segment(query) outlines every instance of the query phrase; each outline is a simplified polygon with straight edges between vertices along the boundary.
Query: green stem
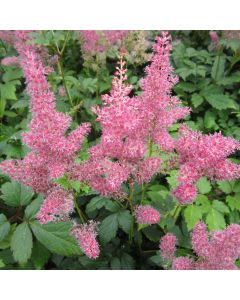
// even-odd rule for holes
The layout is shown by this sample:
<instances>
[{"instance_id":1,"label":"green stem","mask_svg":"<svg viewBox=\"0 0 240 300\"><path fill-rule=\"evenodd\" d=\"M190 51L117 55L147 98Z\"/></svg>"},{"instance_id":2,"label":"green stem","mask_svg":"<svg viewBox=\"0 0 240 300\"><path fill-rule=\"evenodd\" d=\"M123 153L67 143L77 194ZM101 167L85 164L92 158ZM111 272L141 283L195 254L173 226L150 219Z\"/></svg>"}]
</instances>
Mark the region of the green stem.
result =
<instances>
[{"instance_id":1,"label":"green stem","mask_svg":"<svg viewBox=\"0 0 240 300\"><path fill-rule=\"evenodd\" d=\"M73 198L74 202L74 205L77 212L82 223L86 223L85 222L84 216L77 203L76 195L75 193Z\"/></svg>"},{"instance_id":2,"label":"green stem","mask_svg":"<svg viewBox=\"0 0 240 300\"><path fill-rule=\"evenodd\" d=\"M71 107L74 107L72 99L68 89L67 84L66 82L64 73L61 62L61 57L60 59L57 63L58 68L61 75L63 84L66 91L67 96L69 100Z\"/></svg>"},{"instance_id":3,"label":"green stem","mask_svg":"<svg viewBox=\"0 0 240 300\"><path fill-rule=\"evenodd\" d=\"M177 205L174 211L173 216L173 217L175 221L176 222L181 211L181 206L179 205Z\"/></svg>"},{"instance_id":4,"label":"green stem","mask_svg":"<svg viewBox=\"0 0 240 300\"><path fill-rule=\"evenodd\" d=\"M69 36L70 31L68 30L65 38L63 46L60 52L61 56L62 56L66 46Z\"/></svg>"},{"instance_id":5,"label":"green stem","mask_svg":"<svg viewBox=\"0 0 240 300\"><path fill-rule=\"evenodd\" d=\"M131 212L133 213L134 210L133 205L133 199L134 191L134 187L130 185L130 194L128 199L129 201Z\"/></svg>"}]
</instances>

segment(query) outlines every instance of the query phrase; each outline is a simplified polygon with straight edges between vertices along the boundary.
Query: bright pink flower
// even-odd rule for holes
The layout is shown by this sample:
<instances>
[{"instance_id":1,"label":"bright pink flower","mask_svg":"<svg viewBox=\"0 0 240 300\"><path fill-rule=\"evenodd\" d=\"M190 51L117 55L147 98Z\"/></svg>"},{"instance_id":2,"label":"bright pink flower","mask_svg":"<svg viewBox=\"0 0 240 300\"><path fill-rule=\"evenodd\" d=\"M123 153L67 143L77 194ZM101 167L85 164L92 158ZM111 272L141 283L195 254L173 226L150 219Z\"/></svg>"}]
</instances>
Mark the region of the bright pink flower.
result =
<instances>
[{"instance_id":1,"label":"bright pink flower","mask_svg":"<svg viewBox=\"0 0 240 300\"><path fill-rule=\"evenodd\" d=\"M160 254L163 259L170 261L172 261L174 257L176 249L176 242L177 240L175 235L170 233L168 233L161 238L159 248L160 246Z\"/></svg>"},{"instance_id":2,"label":"bright pink flower","mask_svg":"<svg viewBox=\"0 0 240 300\"><path fill-rule=\"evenodd\" d=\"M105 158L101 160L91 160L87 161L75 166L72 171L72 176L77 180L84 182L88 182L94 190L102 194L103 196L110 197L115 194L118 194L122 183L127 180L128 176L127 170L117 163L112 162Z\"/></svg>"},{"instance_id":3,"label":"bright pink flower","mask_svg":"<svg viewBox=\"0 0 240 300\"><path fill-rule=\"evenodd\" d=\"M155 224L159 222L160 220L160 213L155 209L149 205L146 205L142 206L140 205L136 207L135 212L135 216L138 224Z\"/></svg>"},{"instance_id":4,"label":"bright pink flower","mask_svg":"<svg viewBox=\"0 0 240 300\"><path fill-rule=\"evenodd\" d=\"M193 270L194 268L194 264L192 260L193 259L191 259L187 257L176 257L178 258L174 258L172 265L172 269L175 270Z\"/></svg>"},{"instance_id":5,"label":"bright pink flower","mask_svg":"<svg viewBox=\"0 0 240 300\"><path fill-rule=\"evenodd\" d=\"M177 188L172 191L172 193L176 198L181 205L189 204L193 202L197 195L197 189L194 185L186 183L185 185L185 183L180 185Z\"/></svg>"},{"instance_id":6,"label":"bright pink flower","mask_svg":"<svg viewBox=\"0 0 240 300\"><path fill-rule=\"evenodd\" d=\"M195 252L198 256L202 256L204 257L209 256L210 248L209 238L206 225L202 222L198 222L200 223L196 224L192 234L192 247Z\"/></svg>"},{"instance_id":7,"label":"bright pink flower","mask_svg":"<svg viewBox=\"0 0 240 300\"><path fill-rule=\"evenodd\" d=\"M91 221L87 224L84 224L76 226L74 226L71 232L72 234L76 239L81 249L90 259L97 259L100 253L99 245L96 239L97 233L97 225L95 222Z\"/></svg>"},{"instance_id":8,"label":"bright pink flower","mask_svg":"<svg viewBox=\"0 0 240 300\"><path fill-rule=\"evenodd\" d=\"M61 220L65 220L68 219L69 215L73 212L74 208L73 198L71 194L67 193L66 191L59 187L57 187L50 191L48 192L44 201L37 215L37 218L41 224L44 224L53 221Z\"/></svg>"}]
</instances>

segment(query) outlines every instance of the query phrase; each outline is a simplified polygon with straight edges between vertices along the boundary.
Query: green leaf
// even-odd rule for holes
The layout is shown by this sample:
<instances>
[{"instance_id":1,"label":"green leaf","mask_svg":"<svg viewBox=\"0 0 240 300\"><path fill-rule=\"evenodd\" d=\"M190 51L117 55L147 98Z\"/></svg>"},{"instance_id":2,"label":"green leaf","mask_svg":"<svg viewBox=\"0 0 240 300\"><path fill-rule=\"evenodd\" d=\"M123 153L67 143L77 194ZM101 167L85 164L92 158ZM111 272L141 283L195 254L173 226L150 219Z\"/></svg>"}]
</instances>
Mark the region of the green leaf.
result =
<instances>
[{"instance_id":1,"label":"green leaf","mask_svg":"<svg viewBox=\"0 0 240 300\"><path fill-rule=\"evenodd\" d=\"M202 213L205 214L203 213L208 213L210 211L211 207L211 203L208 198L207 196L199 194L196 199L195 203L200 207Z\"/></svg>"},{"instance_id":2,"label":"green leaf","mask_svg":"<svg viewBox=\"0 0 240 300\"><path fill-rule=\"evenodd\" d=\"M229 194L226 198L226 201L231 210L236 210L240 211L240 194L236 194L235 196L230 196Z\"/></svg>"},{"instance_id":3,"label":"green leaf","mask_svg":"<svg viewBox=\"0 0 240 300\"><path fill-rule=\"evenodd\" d=\"M206 222L208 226L209 230L215 230L224 229L226 226L225 220L223 214L221 213L217 210L213 208L211 208L211 209L207 215L206 220Z\"/></svg>"},{"instance_id":4,"label":"green leaf","mask_svg":"<svg viewBox=\"0 0 240 300\"><path fill-rule=\"evenodd\" d=\"M123 253L120 259L121 261L121 269L126 270L133 270L135 268L135 264L134 260L129 254L125 253Z\"/></svg>"},{"instance_id":5,"label":"green leaf","mask_svg":"<svg viewBox=\"0 0 240 300\"><path fill-rule=\"evenodd\" d=\"M178 172L177 170L173 170L170 172L170 176L166 177L167 181L169 184L171 188L175 188L177 186L178 182L177 178L178 176Z\"/></svg>"},{"instance_id":6,"label":"green leaf","mask_svg":"<svg viewBox=\"0 0 240 300\"><path fill-rule=\"evenodd\" d=\"M212 203L212 207L218 211L222 213L228 213L230 212L228 207L222 202L218 200L214 200Z\"/></svg>"},{"instance_id":7,"label":"green leaf","mask_svg":"<svg viewBox=\"0 0 240 300\"><path fill-rule=\"evenodd\" d=\"M33 243L31 230L30 229L27 223L23 223L19 225L18 225L12 237L11 244L11 249L13 252L13 256L15 260L21 264L22 264L26 263L31 256Z\"/></svg>"},{"instance_id":8,"label":"green leaf","mask_svg":"<svg viewBox=\"0 0 240 300\"><path fill-rule=\"evenodd\" d=\"M4 82L13 81L11 80L21 79L19 78L23 77L23 73L21 69L19 68L12 69L12 68L8 70L4 73L4 74L2 78Z\"/></svg>"},{"instance_id":9,"label":"green leaf","mask_svg":"<svg viewBox=\"0 0 240 300\"><path fill-rule=\"evenodd\" d=\"M35 241L33 245L32 254L31 259L36 269L42 269L49 259L50 257L50 253L39 241Z\"/></svg>"},{"instance_id":10,"label":"green leaf","mask_svg":"<svg viewBox=\"0 0 240 300\"><path fill-rule=\"evenodd\" d=\"M189 231L193 229L196 224L202 217L202 213L201 208L197 206L192 204L187 206L184 211L184 215L187 226L187 227Z\"/></svg>"},{"instance_id":11,"label":"green leaf","mask_svg":"<svg viewBox=\"0 0 240 300\"><path fill-rule=\"evenodd\" d=\"M211 185L207 178L206 177L202 177L198 180L197 185L198 189L201 194L206 194L210 192L212 187L211 186Z\"/></svg>"},{"instance_id":12,"label":"green leaf","mask_svg":"<svg viewBox=\"0 0 240 300\"><path fill-rule=\"evenodd\" d=\"M225 65L226 60L224 56L220 55L219 55L217 56L216 56L214 61L211 73L211 77L216 81L218 81L224 77L224 73Z\"/></svg>"},{"instance_id":13,"label":"green leaf","mask_svg":"<svg viewBox=\"0 0 240 300\"><path fill-rule=\"evenodd\" d=\"M101 240L105 243L109 242L112 239L116 236L118 227L118 214L116 213L114 214L112 214L105 218L101 223L99 230L99 235Z\"/></svg>"},{"instance_id":14,"label":"green leaf","mask_svg":"<svg viewBox=\"0 0 240 300\"><path fill-rule=\"evenodd\" d=\"M142 229L142 231L144 234L150 241L154 242L158 242L160 239L162 235L162 233L158 226L151 225L153 226L148 226Z\"/></svg>"},{"instance_id":15,"label":"green leaf","mask_svg":"<svg viewBox=\"0 0 240 300\"><path fill-rule=\"evenodd\" d=\"M98 196L93 198L92 198L88 204L87 203L86 209L86 213L89 213L94 211L95 210L100 209L106 205L106 201L107 201L109 200L100 196Z\"/></svg>"},{"instance_id":16,"label":"green leaf","mask_svg":"<svg viewBox=\"0 0 240 300\"><path fill-rule=\"evenodd\" d=\"M72 227L72 224L68 222L50 223L42 225L36 221L30 223L30 225L32 230L38 241L42 243L49 250L54 253L65 256L69 256L75 254L82 254L82 253L74 238L71 236L70 231Z\"/></svg>"},{"instance_id":17,"label":"green leaf","mask_svg":"<svg viewBox=\"0 0 240 300\"><path fill-rule=\"evenodd\" d=\"M204 119L204 124L205 128L210 129L214 129L214 130L218 129L218 126L216 122L217 116L215 112L211 111L209 111L209 110L205 112Z\"/></svg>"},{"instance_id":18,"label":"green leaf","mask_svg":"<svg viewBox=\"0 0 240 300\"><path fill-rule=\"evenodd\" d=\"M229 108L236 109L237 107L235 101L227 95L221 94L211 94L207 96L206 99L211 106L219 110L224 110Z\"/></svg>"},{"instance_id":19,"label":"green leaf","mask_svg":"<svg viewBox=\"0 0 240 300\"><path fill-rule=\"evenodd\" d=\"M194 107L196 108L204 102L204 98L200 95L195 93L194 95L193 93L191 100Z\"/></svg>"},{"instance_id":20,"label":"green leaf","mask_svg":"<svg viewBox=\"0 0 240 300\"><path fill-rule=\"evenodd\" d=\"M11 109L16 108L14 109L19 108L24 108L29 106L29 101L27 100L20 100L18 101L11 106Z\"/></svg>"},{"instance_id":21,"label":"green leaf","mask_svg":"<svg viewBox=\"0 0 240 300\"><path fill-rule=\"evenodd\" d=\"M25 210L25 218L26 216L27 220L31 220L34 219L40 208L42 203L43 203L43 197L44 196L40 195L28 205Z\"/></svg>"},{"instance_id":22,"label":"green leaf","mask_svg":"<svg viewBox=\"0 0 240 300\"><path fill-rule=\"evenodd\" d=\"M128 234L130 231L132 227L133 221L133 217L128 210L124 210L126 211L122 211L118 213L118 220L119 226L122 230Z\"/></svg>"},{"instance_id":23,"label":"green leaf","mask_svg":"<svg viewBox=\"0 0 240 300\"><path fill-rule=\"evenodd\" d=\"M114 257L111 259L110 266L111 264L111 269L114 270L121 270L121 262L119 258L118 257Z\"/></svg>"},{"instance_id":24,"label":"green leaf","mask_svg":"<svg viewBox=\"0 0 240 300\"><path fill-rule=\"evenodd\" d=\"M1 241L0 242L0 249L6 249L10 247L13 234L15 230L16 226L16 224L12 224L10 230L3 240Z\"/></svg>"},{"instance_id":25,"label":"green leaf","mask_svg":"<svg viewBox=\"0 0 240 300\"><path fill-rule=\"evenodd\" d=\"M5 215L4 214L0 214L0 241L1 241L6 237L9 232L11 227L10 224L7 219Z\"/></svg>"},{"instance_id":26,"label":"green leaf","mask_svg":"<svg viewBox=\"0 0 240 300\"><path fill-rule=\"evenodd\" d=\"M115 212L119 210L119 206L117 202L115 201L109 200L111 199L103 198L102 196L98 196L93 198L92 198L90 202L87 204L86 209L86 213L88 213L93 212L93 211L98 209L98 210L104 207L108 210L112 212Z\"/></svg>"},{"instance_id":27,"label":"green leaf","mask_svg":"<svg viewBox=\"0 0 240 300\"><path fill-rule=\"evenodd\" d=\"M15 181L11 181L13 182L8 182L2 185L2 186L1 190L3 195L1 197L5 203L9 206L17 207L22 206L24 206L28 204L32 198L34 194L31 188L25 186Z\"/></svg>"},{"instance_id":28,"label":"green leaf","mask_svg":"<svg viewBox=\"0 0 240 300\"><path fill-rule=\"evenodd\" d=\"M1 258L0 260L0 268L4 268L5 266L5 264Z\"/></svg>"},{"instance_id":29,"label":"green leaf","mask_svg":"<svg viewBox=\"0 0 240 300\"><path fill-rule=\"evenodd\" d=\"M227 181L219 181L218 184L219 189L223 191L224 193L229 194L232 192L232 185Z\"/></svg>"},{"instance_id":30,"label":"green leaf","mask_svg":"<svg viewBox=\"0 0 240 300\"><path fill-rule=\"evenodd\" d=\"M6 99L13 100L17 100L16 95L16 86L13 84L9 82L9 83L4 84L0 84L0 90L1 98Z\"/></svg>"}]
</instances>

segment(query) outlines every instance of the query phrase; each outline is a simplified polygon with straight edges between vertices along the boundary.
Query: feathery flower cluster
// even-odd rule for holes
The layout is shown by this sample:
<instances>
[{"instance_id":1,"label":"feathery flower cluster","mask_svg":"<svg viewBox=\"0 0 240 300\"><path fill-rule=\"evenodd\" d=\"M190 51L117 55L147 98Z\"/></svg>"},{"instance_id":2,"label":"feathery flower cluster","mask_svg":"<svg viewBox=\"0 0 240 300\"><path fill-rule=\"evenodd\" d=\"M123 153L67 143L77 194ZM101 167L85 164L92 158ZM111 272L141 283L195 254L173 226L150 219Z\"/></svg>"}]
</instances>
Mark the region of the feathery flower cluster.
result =
<instances>
[{"instance_id":1,"label":"feathery flower cluster","mask_svg":"<svg viewBox=\"0 0 240 300\"><path fill-rule=\"evenodd\" d=\"M31 99L31 105L32 119L29 126L30 130L22 135L23 142L33 150L22 160L8 160L1 163L0 168L14 179L28 186L32 187L34 191L44 193L46 197L38 217L41 223L45 223L56 219L57 216L61 218L72 212L73 206L73 199L64 191L58 188L51 190L56 186L52 179L60 177L70 170L74 162L75 154L80 148L85 136L89 131L89 124L85 123L74 130L67 135L65 134L71 122L71 118L62 113L56 111L54 95L50 90L46 77L46 69L43 64L38 50L34 45L30 43L30 38L27 31L15 31L15 47L19 54L19 60L25 76L27 84L27 89Z\"/></svg>"},{"instance_id":2,"label":"feathery flower cluster","mask_svg":"<svg viewBox=\"0 0 240 300\"><path fill-rule=\"evenodd\" d=\"M232 138L223 136L219 133L204 135L199 132L195 132L183 125L179 129L180 136L176 143L176 149L179 154L180 164L180 174L178 180L180 184L172 193L176 197L180 204L192 203L197 195L196 182L203 176L205 176L212 180L232 180L240 177L240 166L226 159L232 153L240 148L239 142Z\"/></svg>"},{"instance_id":3,"label":"feathery flower cluster","mask_svg":"<svg viewBox=\"0 0 240 300\"><path fill-rule=\"evenodd\" d=\"M143 205L145 206L140 205L138 206L137 206L134 213L138 224L155 224L159 222L160 220L160 213L150 205Z\"/></svg>"},{"instance_id":4,"label":"feathery flower cluster","mask_svg":"<svg viewBox=\"0 0 240 300\"><path fill-rule=\"evenodd\" d=\"M160 249L161 257L166 260L171 261L173 260L176 249L176 236L170 233L169 233L162 237L162 238L159 245Z\"/></svg>"},{"instance_id":5,"label":"feathery flower cluster","mask_svg":"<svg viewBox=\"0 0 240 300\"><path fill-rule=\"evenodd\" d=\"M90 160L76 167L74 174L78 180L84 180L83 174L87 174L84 179L98 192L105 196L110 196L119 192L122 183L127 180L130 176L135 180L141 183L149 181L154 173L156 173L160 165L160 159L155 157L145 158L147 139L141 132L142 118L141 102L139 98L135 97L128 97L133 87L123 82L127 80L125 65L126 64L123 60L123 50L120 54L120 60L114 77L112 81L112 89L110 95L102 95L103 106L92 108L97 115L97 121L99 121L102 127L102 134L100 143L89 149L90 156Z\"/></svg>"},{"instance_id":6,"label":"feathery flower cluster","mask_svg":"<svg viewBox=\"0 0 240 300\"><path fill-rule=\"evenodd\" d=\"M161 37L157 37L157 42L152 46L155 53L151 60L151 66L146 67L145 71L147 75L141 82L141 87L143 91L141 98L142 102L143 122L142 130L149 135L150 140L154 142L162 149L166 151L170 151L174 149L174 139L169 135L168 130L176 121L189 115L190 111L189 107L181 107L181 101L176 97L171 96L171 91L174 85L178 82L178 78L172 74L172 68L170 64L170 50L171 52L170 37L164 31Z\"/></svg>"},{"instance_id":7,"label":"feathery flower cluster","mask_svg":"<svg viewBox=\"0 0 240 300\"><path fill-rule=\"evenodd\" d=\"M89 130L89 124L83 124L66 136L65 133L71 123L71 118L62 113L56 111L55 106L55 100L54 96L50 90L45 75L45 69L34 46L27 42L29 38L26 32L16 31L16 39L15 46L20 56L21 65L23 69L26 79L28 92L31 98L31 104L32 120L29 126L30 131L23 134L23 142L33 150L22 161L12 160L1 162L1 169L7 173L13 178L31 187L38 192L46 192L52 185L51 178L57 178L63 176L73 161L75 153L79 150L85 136Z\"/></svg>"},{"instance_id":8,"label":"feathery flower cluster","mask_svg":"<svg viewBox=\"0 0 240 300\"><path fill-rule=\"evenodd\" d=\"M15 56L10 56L12 57L6 57L1 60L1 64L5 66L18 66L19 64L19 58Z\"/></svg>"},{"instance_id":9,"label":"feathery flower cluster","mask_svg":"<svg viewBox=\"0 0 240 300\"><path fill-rule=\"evenodd\" d=\"M73 212L74 208L73 202L73 198L71 194L59 187L55 187L51 190L49 190L43 203L37 215L37 218L41 224L44 224L53 221L63 220L67 220L69 215Z\"/></svg>"},{"instance_id":10,"label":"feathery flower cluster","mask_svg":"<svg viewBox=\"0 0 240 300\"><path fill-rule=\"evenodd\" d=\"M193 269L198 270L233 270L238 269L235 264L236 259L240 258L240 225L234 224L229 225L226 229L217 231L213 231L210 236L207 230L206 226L203 222L199 222L195 227L192 234L192 247L198 257L194 260L188 257L174 257L175 247L174 242L176 242L176 238L172 238L172 245L170 242L171 248L171 252L165 244L167 244L169 234L165 235L161 240L160 244L161 254L162 258L167 259L172 265L172 269L177 270L189 270Z\"/></svg>"},{"instance_id":11,"label":"feathery flower cluster","mask_svg":"<svg viewBox=\"0 0 240 300\"><path fill-rule=\"evenodd\" d=\"M94 107L93 111L97 114L97 121L99 121L102 127L102 134L100 143L90 149L90 160L84 164L80 165L75 173L79 173L78 179L82 180L82 174L89 174L87 181L95 188L103 183L102 164L101 160L104 160L104 165L108 159L113 167L114 164L120 165L125 171L125 176L119 176L119 184L114 186L120 187L125 180L130 177L139 183L148 182L154 174L158 171L161 162L158 157L152 157L146 158L147 145L150 141L156 143L165 150L172 150L174 146L174 141L166 129L179 119L189 114L189 108L181 107L180 101L175 97L170 96L173 85L177 82L177 78L173 76L169 58L169 52L171 48L167 34L163 32L163 36L158 38L156 43L153 47L155 54L152 59L151 65L145 69L147 76L143 79L141 85L144 93L139 97L128 97L133 87L125 82L127 80L125 64L123 60L124 53L121 50L119 65L112 81L112 89L110 95L102 95L103 107ZM97 190L104 195L111 195L110 190L103 191L104 187ZM110 177L104 175L104 180L109 180ZM94 165L94 171L90 170ZM115 193L116 189L111 191Z\"/></svg>"},{"instance_id":12,"label":"feathery flower cluster","mask_svg":"<svg viewBox=\"0 0 240 300\"><path fill-rule=\"evenodd\" d=\"M91 221L87 224L77 225L72 228L71 232L77 241L81 249L90 259L97 259L100 253L99 245L96 239L97 235L97 223Z\"/></svg>"}]
</instances>

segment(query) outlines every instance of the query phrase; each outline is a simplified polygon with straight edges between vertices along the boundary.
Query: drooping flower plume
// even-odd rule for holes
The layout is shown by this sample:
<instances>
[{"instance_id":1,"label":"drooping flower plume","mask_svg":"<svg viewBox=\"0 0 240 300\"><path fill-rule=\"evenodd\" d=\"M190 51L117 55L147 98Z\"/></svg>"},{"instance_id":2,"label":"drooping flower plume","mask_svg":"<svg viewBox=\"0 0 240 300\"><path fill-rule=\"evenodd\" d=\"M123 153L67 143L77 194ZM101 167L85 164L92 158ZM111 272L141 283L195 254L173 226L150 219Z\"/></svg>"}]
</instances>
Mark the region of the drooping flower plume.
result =
<instances>
[{"instance_id":1,"label":"drooping flower plume","mask_svg":"<svg viewBox=\"0 0 240 300\"><path fill-rule=\"evenodd\" d=\"M77 225L73 227L72 231L71 232L74 237L75 237L82 251L91 259L97 259L100 253L100 250L99 245L96 238L97 236L97 225L95 222L91 221L87 224Z\"/></svg>"}]
</instances>

